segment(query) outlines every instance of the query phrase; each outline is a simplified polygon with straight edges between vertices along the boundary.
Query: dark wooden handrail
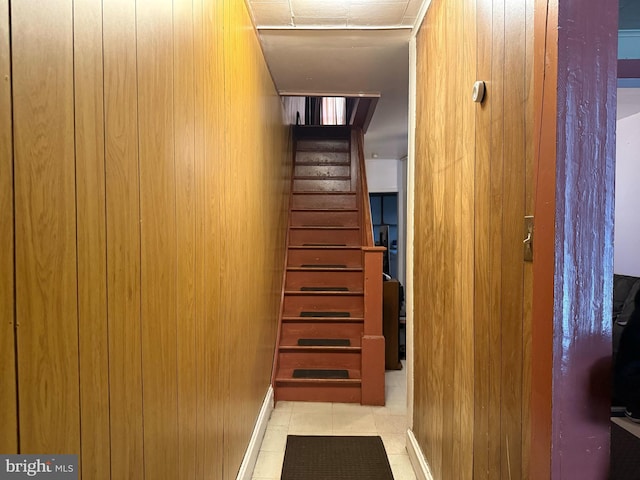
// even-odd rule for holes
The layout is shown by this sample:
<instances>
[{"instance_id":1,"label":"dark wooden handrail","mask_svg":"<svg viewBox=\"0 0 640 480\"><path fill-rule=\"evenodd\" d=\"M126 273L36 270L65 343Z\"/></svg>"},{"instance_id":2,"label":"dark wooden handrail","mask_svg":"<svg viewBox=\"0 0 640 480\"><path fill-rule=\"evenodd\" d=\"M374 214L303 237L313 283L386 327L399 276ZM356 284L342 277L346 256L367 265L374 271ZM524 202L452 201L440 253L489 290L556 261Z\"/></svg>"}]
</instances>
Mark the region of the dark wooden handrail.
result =
<instances>
[{"instance_id":1,"label":"dark wooden handrail","mask_svg":"<svg viewBox=\"0 0 640 480\"><path fill-rule=\"evenodd\" d=\"M357 152L358 178L357 191L361 207L362 223L362 234L363 246L367 246L372 247L376 245L373 237L373 228L369 195L366 172L366 165L364 155L364 148L363 131L359 129L352 129L352 143L355 143Z\"/></svg>"},{"instance_id":2,"label":"dark wooden handrail","mask_svg":"<svg viewBox=\"0 0 640 480\"><path fill-rule=\"evenodd\" d=\"M369 95L364 95L357 97L348 98L347 101L353 102L352 108L350 109L351 113L347 119L348 125L361 130L363 134L367 132L369 126L380 96L379 94L371 94Z\"/></svg>"}]
</instances>

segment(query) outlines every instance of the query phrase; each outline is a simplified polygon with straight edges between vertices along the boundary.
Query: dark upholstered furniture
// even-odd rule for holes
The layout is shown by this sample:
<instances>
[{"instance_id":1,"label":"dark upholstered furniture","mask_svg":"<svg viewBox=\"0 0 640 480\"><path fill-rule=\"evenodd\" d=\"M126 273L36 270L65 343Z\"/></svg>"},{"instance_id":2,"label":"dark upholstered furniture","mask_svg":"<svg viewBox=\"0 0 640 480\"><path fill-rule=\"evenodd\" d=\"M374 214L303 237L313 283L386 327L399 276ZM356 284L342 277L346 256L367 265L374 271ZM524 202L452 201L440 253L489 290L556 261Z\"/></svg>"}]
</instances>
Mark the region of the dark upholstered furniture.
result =
<instances>
[{"instance_id":1,"label":"dark upholstered furniture","mask_svg":"<svg viewBox=\"0 0 640 480\"><path fill-rule=\"evenodd\" d=\"M621 335L634 309L634 299L637 292L640 287L640 277L621 275L614 275L613 302L613 313L612 317L613 325L613 352L614 362L617 353Z\"/></svg>"}]
</instances>

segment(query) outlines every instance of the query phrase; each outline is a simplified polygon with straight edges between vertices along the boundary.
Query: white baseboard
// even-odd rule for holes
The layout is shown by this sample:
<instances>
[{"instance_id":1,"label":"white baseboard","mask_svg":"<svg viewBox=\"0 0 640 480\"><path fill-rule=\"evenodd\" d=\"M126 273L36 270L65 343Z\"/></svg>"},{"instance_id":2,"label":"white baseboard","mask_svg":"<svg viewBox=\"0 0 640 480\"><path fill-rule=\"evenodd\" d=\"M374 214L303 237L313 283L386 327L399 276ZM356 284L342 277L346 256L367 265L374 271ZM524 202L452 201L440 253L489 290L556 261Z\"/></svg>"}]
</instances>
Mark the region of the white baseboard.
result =
<instances>
[{"instance_id":1,"label":"white baseboard","mask_svg":"<svg viewBox=\"0 0 640 480\"><path fill-rule=\"evenodd\" d=\"M272 386L270 384L255 424L251 438L237 475L236 480L251 480L262 442L271 413L274 408L274 394Z\"/></svg>"},{"instance_id":2,"label":"white baseboard","mask_svg":"<svg viewBox=\"0 0 640 480\"><path fill-rule=\"evenodd\" d=\"M406 446L409 458L413 467L417 480L434 480L428 464L420 447L412 431L408 428L407 433L407 442Z\"/></svg>"}]
</instances>

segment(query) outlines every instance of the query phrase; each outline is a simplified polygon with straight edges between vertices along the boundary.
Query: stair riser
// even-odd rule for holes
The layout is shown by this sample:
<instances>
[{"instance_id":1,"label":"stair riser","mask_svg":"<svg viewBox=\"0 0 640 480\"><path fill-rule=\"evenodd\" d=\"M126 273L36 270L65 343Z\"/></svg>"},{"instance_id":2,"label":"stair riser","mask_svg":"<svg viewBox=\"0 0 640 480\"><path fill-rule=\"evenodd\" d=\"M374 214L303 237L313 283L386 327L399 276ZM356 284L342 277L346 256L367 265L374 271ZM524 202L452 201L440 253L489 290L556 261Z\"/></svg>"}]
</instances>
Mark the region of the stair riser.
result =
<instances>
[{"instance_id":1,"label":"stair riser","mask_svg":"<svg viewBox=\"0 0 640 480\"><path fill-rule=\"evenodd\" d=\"M316 226L346 226L353 227L358 226L358 212L308 212L292 211L290 218L290 222L292 226L307 226L311 225Z\"/></svg>"},{"instance_id":2,"label":"stair riser","mask_svg":"<svg viewBox=\"0 0 640 480\"><path fill-rule=\"evenodd\" d=\"M349 141L345 139L341 139L329 140L325 139L319 140L314 140L309 139L305 140L298 140L296 143L296 149L299 150L322 151L327 152L348 152L349 148Z\"/></svg>"},{"instance_id":3,"label":"stair riser","mask_svg":"<svg viewBox=\"0 0 640 480\"><path fill-rule=\"evenodd\" d=\"M351 341L351 347L360 347L361 343L361 337L363 333L363 324L351 324L310 322L308 323L284 323L282 327L280 344L284 346L296 346L299 338L324 339L338 339L345 338Z\"/></svg>"},{"instance_id":4,"label":"stair riser","mask_svg":"<svg viewBox=\"0 0 640 480\"><path fill-rule=\"evenodd\" d=\"M343 386L330 386L316 385L312 386L306 385L284 385L277 386L275 395L276 401L297 401L320 402L361 403L361 393L360 386L355 385Z\"/></svg>"},{"instance_id":5,"label":"stair riser","mask_svg":"<svg viewBox=\"0 0 640 480\"><path fill-rule=\"evenodd\" d=\"M297 192L313 191L314 192L347 192L351 190L351 180L332 180L328 179L316 180L311 180L295 179L294 181L293 190Z\"/></svg>"},{"instance_id":6,"label":"stair riser","mask_svg":"<svg viewBox=\"0 0 640 480\"><path fill-rule=\"evenodd\" d=\"M281 370L296 369L333 369L360 370L361 366L361 354L358 352L342 352L338 353L328 352L280 352L279 357L279 367Z\"/></svg>"},{"instance_id":7,"label":"stair riser","mask_svg":"<svg viewBox=\"0 0 640 480\"><path fill-rule=\"evenodd\" d=\"M352 296L314 295L285 295L284 304L284 316L300 316L300 312L349 312L352 317L363 317L363 299L362 295Z\"/></svg>"},{"instance_id":8,"label":"stair riser","mask_svg":"<svg viewBox=\"0 0 640 480\"><path fill-rule=\"evenodd\" d=\"M347 250L297 249L289 249L288 256L288 266L293 267L298 267L302 265L312 265L316 264L323 265L344 265L348 267L362 267L362 251L353 249Z\"/></svg>"},{"instance_id":9,"label":"stair riser","mask_svg":"<svg viewBox=\"0 0 640 480\"><path fill-rule=\"evenodd\" d=\"M286 290L299 290L303 287L345 287L352 291L363 291L363 276L362 272L348 272L332 271L312 272L306 271L302 272L298 271L288 271L286 277Z\"/></svg>"},{"instance_id":10,"label":"stair riser","mask_svg":"<svg viewBox=\"0 0 640 480\"><path fill-rule=\"evenodd\" d=\"M361 235L359 230L325 230L303 229L298 229L289 231L289 241L291 245L301 246L307 244L332 244L359 245L361 240Z\"/></svg>"},{"instance_id":11,"label":"stair riser","mask_svg":"<svg viewBox=\"0 0 640 480\"><path fill-rule=\"evenodd\" d=\"M331 165L305 165L296 165L294 175L299 176L309 177L313 176L318 177L337 177L350 176L350 166L348 165L341 166Z\"/></svg>"},{"instance_id":12,"label":"stair riser","mask_svg":"<svg viewBox=\"0 0 640 480\"><path fill-rule=\"evenodd\" d=\"M300 209L307 208L317 208L322 209L341 208L356 209L356 196L348 194L343 195L335 194L330 195L320 194L310 194L298 195L294 194L293 197L292 207Z\"/></svg>"}]
</instances>

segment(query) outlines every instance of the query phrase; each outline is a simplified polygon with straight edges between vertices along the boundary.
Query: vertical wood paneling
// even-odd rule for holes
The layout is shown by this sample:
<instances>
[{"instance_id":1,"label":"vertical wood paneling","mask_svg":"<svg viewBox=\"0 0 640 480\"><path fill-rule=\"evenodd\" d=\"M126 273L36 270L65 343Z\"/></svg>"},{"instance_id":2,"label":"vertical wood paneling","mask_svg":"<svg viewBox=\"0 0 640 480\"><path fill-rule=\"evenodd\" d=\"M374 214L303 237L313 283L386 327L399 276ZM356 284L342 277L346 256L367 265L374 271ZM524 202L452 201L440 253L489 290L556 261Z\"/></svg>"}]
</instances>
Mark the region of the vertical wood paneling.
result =
<instances>
[{"instance_id":1,"label":"vertical wood paneling","mask_svg":"<svg viewBox=\"0 0 640 480\"><path fill-rule=\"evenodd\" d=\"M100 2L85 0L75 0L74 5L74 68L75 90L76 166L78 285L78 310L81 417L81 455L88 460L81 463L81 475L86 479L110 479L109 376L107 312L107 299L105 191L102 28L102 6Z\"/></svg>"},{"instance_id":2,"label":"vertical wood paneling","mask_svg":"<svg viewBox=\"0 0 640 480\"><path fill-rule=\"evenodd\" d=\"M145 478L178 478L177 357L177 309L176 190L174 145L173 44L173 13L171 0L137 0L136 7L138 85L139 161L140 181L141 259L141 297L144 445L145 451Z\"/></svg>"},{"instance_id":3,"label":"vertical wood paneling","mask_svg":"<svg viewBox=\"0 0 640 480\"><path fill-rule=\"evenodd\" d=\"M177 291L176 318L178 322L177 334L178 414L178 478L187 480L196 478L197 383L196 366L198 362L196 344L197 339L196 320L196 262L198 251L196 247L196 198L195 177L195 83L193 7L191 0L175 0L173 5L174 61L174 124L175 146L176 220L177 274Z\"/></svg>"},{"instance_id":4,"label":"vertical wood paneling","mask_svg":"<svg viewBox=\"0 0 640 480\"><path fill-rule=\"evenodd\" d=\"M523 328L525 295L524 291L523 232L523 218L526 214L525 199L527 193L526 170L525 122L526 108L525 88L526 74L526 19L525 4L520 2L506 9L503 35L509 42L504 54L504 100L506 107L504 113L504 177L503 186L504 196L502 269L504 273L502 279L502 384L503 395L502 406L502 479L522 475L522 415L524 399L522 382L512 379L523 379Z\"/></svg>"},{"instance_id":5,"label":"vertical wood paneling","mask_svg":"<svg viewBox=\"0 0 640 480\"><path fill-rule=\"evenodd\" d=\"M525 135L525 215L534 215L534 140L535 136L534 121L534 88L533 75L534 53L533 46L534 0L525 0L525 83L524 87L525 105L524 117ZM531 414L532 370L531 357L533 306L533 263L525 263L524 268L523 342L522 409L522 448L523 452L522 475L523 480L529 479L530 467L531 431L532 433Z\"/></svg>"},{"instance_id":6,"label":"vertical wood paneling","mask_svg":"<svg viewBox=\"0 0 640 480\"><path fill-rule=\"evenodd\" d=\"M206 348L207 341L206 332L207 317L206 304L206 276L207 270L205 250L205 227L207 223L205 212L207 204L206 187L208 182L205 165L205 113L206 109L204 89L205 85L205 46L203 0L192 0L193 28L194 88L193 92L194 100L193 132L194 138L194 176L195 212L194 225L195 229L194 248L197 261L194 266L195 280L195 353L197 361L194 373L196 377L195 405L196 425L194 450L196 458L195 465L195 479L205 479L205 471L210 472L215 477L216 472L214 468L207 465L208 459L206 452L206 433L208 405L206 393L206 388L211 382L206 375L205 352L212 350ZM215 89L217 83L210 86Z\"/></svg>"},{"instance_id":7,"label":"vertical wood paneling","mask_svg":"<svg viewBox=\"0 0 640 480\"><path fill-rule=\"evenodd\" d=\"M433 1L418 36L416 174L414 262L415 312L415 366L414 431L436 478L485 479L520 478L523 470L522 442L528 426L523 426L523 350L528 340L523 325L526 298L522 254L522 224L525 211L527 140L525 134L527 107L525 87L527 66L525 42L527 19L524 7L507 9L504 1L490 0ZM487 90L483 104L471 104L470 92L475 79L485 80Z\"/></svg>"},{"instance_id":8,"label":"vertical wood paneling","mask_svg":"<svg viewBox=\"0 0 640 480\"><path fill-rule=\"evenodd\" d=\"M475 293L474 312L476 326L474 330L475 361L476 369L475 375L474 442L474 480L491 480L490 473L489 450L491 443L496 440L490 438L490 417L491 371L488 366L491 349L496 346L491 343L488 325L491 315L490 294L490 280L492 273L489 265L492 245L489 232L491 213L490 203L491 195L490 189L491 127L493 97L496 92L494 88L488 88L483 103L476 109L475 214ZM477 0L477 50L478 54L477 77L490 85L491 71L493 5L491 1Z\"/></svg>"},{"instance_id":9,"label":"vertical wood paneling","mask_svg":"<svg viewBox=\"0 0 640 480\"><path fill-rule=\"evenodd\" d=\"M233 285L232 281L224 276L224 265L228 260L228 253L232 247L227 241L228 235L224 223L226 215L223 205L225 196L230 186L226 184L222 165L226 158L225 131L226 123L224 107L225 90L224 77L224 51L223 22L224 2L203 0L203 44L201 61L204 66L203 101L205 106L204 115L204 176L206 180L204 187L205 202L203 206L204 226L204 256L206 293L204 306L206 313L203 324L200 348L203 352L202 373L204 377L202 411L204 430L203 447L205 456L201 457L205 477L223 478L224 456L223 424L225 417L225 399L228 395L225 364L228 360L227 353L228 346L225 342L225 329L230 319L225 315L223 302L226 297L221 290L221 285Z\"/></svg>"},{"instance_id":10,"label":"vertical wood paneling","mask_svg":"<svg viewBox=\"0 0 640 480\"><path fill-rule=\"evenodd\" d=\"M461 89L462 127L462 135L467 141L461 142L460 157L460 171L461 179L458 186L461 198L461 230L458 236L462 269L458 308L465 325L472 323L474 319L475 261L474 243L467 240L474 237L476 225L474 221L475 189L476 127L476 105L466 100L470 86L476 79L476 68L478 60L478 50L475 44L477 37L476 2L462 1L462 12L462 44L463 56L460 63L462 69L460 91ZM474 329L459 328L460 348L456 351L458 370L457 386L459 385L460 410L459 451L464 452L473 451L474 443L473 436L468 434L474 430L474 393L475 379L478 369L474 362ZM474 456L462 453L459 457L460 471L472 477Z\"/></svg>"},{"instance_id":11,"label":"vertical wood paneling","mask_svg":"<svg viewBox=\"0 0 640 480\"><path fill-rule=\"evenodd\" d=\"M142 385L140 308L140 242L138 152L138 129L136 55L136 15L135 4L126 0L103 0L104 85L106 179L107 263L107 284L109 348L111 452L111 478L144 478L143 451Z\"/></svg>"},{"instance_id":12,"label":"vertical wood paneling","mask_svg":"<svg viewBox=\"0 0 640 480\"><path fill-rule=\"evenodd\" d=\"M0 0L0 283L1 287L0 292L0 425L3 425L3 433L0 437L0 452L18 453L15 353L14 292L14 210L13 165L12 113L11 102L11 74L9 8L8 0Z\"/></svg>"},{"instance_id":13,"label":"vertical wood paneling","mask_svg":"<svg viewBox=\"0 0 640 480\"><path fill-rule=\"evenodd\" d=\"M466 37L475 40L475 27L470 28L462 22L445 22L442 18L461 18L464 12L469 12L474 23L475 6L458 1L433 3L427 18L426 30L431 34L419 37L419 56L427 57L424 65L418 64L418 76L426 79L433 88L418 90L418 131L424 132L424 141L418 137L417 185L421 185L416 201L416 231L420 238L416 243L416 271L429 272L420 278L421 290L430 294L416 297L416 312L421 312L415 326L422 344L416 350L418 368L423 374L416 399L420 406L417 410L421 418L414 421L416 432L437 478L471 478L473 454L472 448L473 414L473 244L467 241L473 236L473 192L474 106L464 102L475 77L475 49L461 47ZM455 311L456 322L442 321ZM449 75L435 75L436 71L447 71Z\"/></svg>"},{"instance_id":14,"label":"vertical wood paneling","mask_svg":"<svg viewBox=\"0 0 640 480\"><path fill-rule=\"evenodd\" d=\"M20 450L24 453L80 453L76 245L73 73L73 14L71 1L38 2L25 0L11 3L13 78L16 247L16 305L18 328L18 349L17 353L20 399Z\"/></svg>"},{"instance_id":15,"label":"vertical wood paneling","mask_svg":"<svg viewBox=\"0 0 640 480\"><path fill-rule=\"evenodd\" d=\"M505 3L498 0L483 0L492 1L491 58L491 69L490 86L492 93L491 130L484 133L490 135L489 178L489 232L490 251L488 260L489 278L489 316L485 325L489 333L489 356L485 359L478 359L481 364L487 364L489 371L489 400L488 409L489 421L488 450L489 478L500 478L503 471L504 453L504 444L502 410L503 385L501 372L503 359L502 305L503 284L502 253L505 243L502 234L504 211L504 177L505 121L504 116L506 107L504 103L505 43L504 29L505 25Z\"/></svg>"},{"instance_id":16,"label":"vertical wood paneling","mask_svg":"<svg viewBox=\"0 0 640 480\"><path fill-rule=\"evenodd\" d=\"M282 190L285 184L280 182L281 164L276 159L280 154L285 161L283 129L277 127L283 114L281 105L260 52L260 46L244 2L227 1L224 10L225 93L226 149L222 165L226 183L237 187L226 190L222 201L223 223L228 236L222 241L228 256L221 269L223 277L237 288L224 290L223 308L233 328L226 328L225 335L226 354L230 364L228 372L228 400L225 410L225 465L237 468L225 468L224 478L234 479L242 458L243 448L249 439L271 372L271 363L263 359L273 355L276 323L272 321L278 311L280 283L272 273L282 274L284 236L282 229L276 228L277 236L264 236L275 225L284 225ZM241 372L248 372L257 381L246 381ZM270 292L261 296L252 295L255 291ZM244 344L255 345L251 350L244 349ZM255 413L246 416L246 408ZM252 115L242 115L246 111L251 111Z\"/></svg>"},{"instance_id":17,"label":"vertical wood paneling","mask_svg":"<svg viewBox=\"0 0 640 480\"><path fill-rule=\"evenodd\" d=\"M241 228L250 231L252 214L247 203L250 194L247 190L245 174L253 146L253 139L244 139L245 151L241 150L238 141L243 131L249 130L255 117L250 115L246 122L237 122L231 104L243 112L250 103L250 91L244 91L245 75L249 75L250 55L242 41L241 25L235 24L239 19L239 1L224 0L223 22L225 106L224 114L225 122L224 151L220 163L225 188L220 204L223 229L226 234L220 245L228 256L221 266L222 277L237 287L222 295L225 282L221 282L221 313L228 321L224 333L225 354L231 363L225 372L224 421L224 464L223 479L228 480L235 478L236 472L232 470L232 465L239 465L241 458L238 449L248 419L240 414L240 406L250 400L246 392L248 384L240 380L239 373L248 369L254 352L243 351L241 341L254 345L253 336L256 332L248 326L250 306L256 299L248 295L249 281L243 282L242 273L247 267L247 257L252 256L247 250L246 239L240 234ZM238 331L231 329L230 325L238 326ZM237 189L228 189L229 185L236 185ZM259 267L255 264L256 274ZM234 303L238 308L231 308Z\"/></svg>"},{"instance_id":18,"label":"vertical wood paneling","mask_svg":"<svg viewBox=\"0 0 640 480\"><path fill-rule=\"evenodd\" d=\"M23 319L19 351L20 389L26 396L20 405L23 451L80 453L83 478L142 479L235 478L270 378L282 276L291 156L282 108L244 2L232 0L84 0L58 1L39 6L34 2L13 2L12 23L17 80L16 103L16 220L18 227L18 315ZM0 90L2 147L0 151L2 224L0 272L3 284L13 285L13 211L10 82ZM3 451L18 450L13 333L13 290L3 288L0 304L8 360L3 363L2 417L15 436L3 435ZM9 74L8 41L0 45L0 70ZM5 10L0 34L9 35L9 15Z\"/></svg>"}]
</instances>

